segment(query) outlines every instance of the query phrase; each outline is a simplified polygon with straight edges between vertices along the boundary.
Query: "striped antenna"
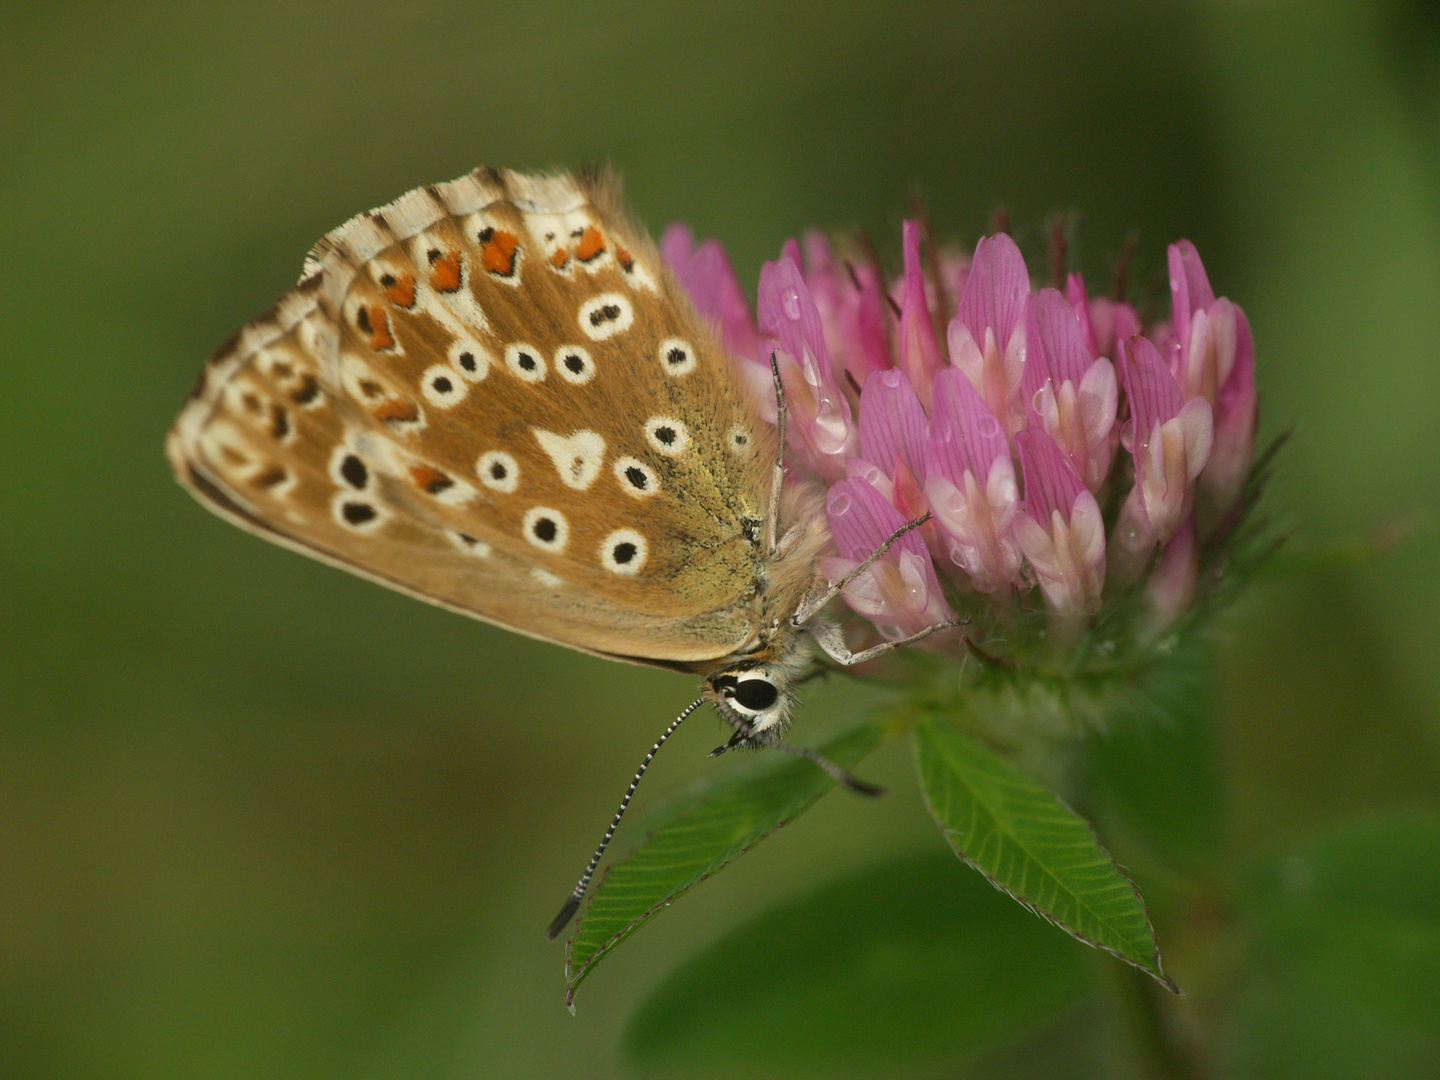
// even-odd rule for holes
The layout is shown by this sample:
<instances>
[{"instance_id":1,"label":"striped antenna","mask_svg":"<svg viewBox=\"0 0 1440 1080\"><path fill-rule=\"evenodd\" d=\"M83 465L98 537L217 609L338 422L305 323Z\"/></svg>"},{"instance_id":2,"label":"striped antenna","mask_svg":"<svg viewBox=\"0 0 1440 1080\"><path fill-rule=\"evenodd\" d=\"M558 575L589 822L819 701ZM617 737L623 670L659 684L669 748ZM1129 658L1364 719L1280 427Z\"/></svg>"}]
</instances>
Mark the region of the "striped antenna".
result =
<instances>
[{"instance_id":1,"label":"striped antenna","mask_svg":"<svg viewBox=\"0 0 1440 1080\"><path fill-rule=\"evenodd\" d=\"M705 702L703 697L693 702L668 726L643 759L602 840L571 895L547 930L547 937L552 941L562 933L575 915L588 888L589 882L616 830L648 766L665 741L676 731L683 721Z\"/></svg>"}]
</instances>

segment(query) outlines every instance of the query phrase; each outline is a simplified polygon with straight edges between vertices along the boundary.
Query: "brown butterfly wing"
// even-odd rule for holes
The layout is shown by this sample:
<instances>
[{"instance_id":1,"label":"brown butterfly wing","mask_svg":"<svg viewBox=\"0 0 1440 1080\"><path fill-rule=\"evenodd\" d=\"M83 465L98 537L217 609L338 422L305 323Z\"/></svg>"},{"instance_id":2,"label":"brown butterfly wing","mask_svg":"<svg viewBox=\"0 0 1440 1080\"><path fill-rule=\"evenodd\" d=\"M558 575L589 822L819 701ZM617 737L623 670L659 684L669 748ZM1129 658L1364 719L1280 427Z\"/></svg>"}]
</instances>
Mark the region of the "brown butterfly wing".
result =
<instances>
[{"instance_id":1,"label":"brown butterfly wing","mask_svg":"<svg viewBox=\"0 0 1440 1080\"><path fill-rule=\"evenodd\" d=\"M171 432L166 451L180 481L212 509L261 536L421 598L524 633L592 652L666 664L700 664L733 653L751 639L759 528L774 451L773 435L744 400L728 359L642 234L627 224L610 182L479 170L451 183L422 188L345 224L315 246L300 284L267 315L244 327L210 362Z\"/></svg>"}]
</instances>

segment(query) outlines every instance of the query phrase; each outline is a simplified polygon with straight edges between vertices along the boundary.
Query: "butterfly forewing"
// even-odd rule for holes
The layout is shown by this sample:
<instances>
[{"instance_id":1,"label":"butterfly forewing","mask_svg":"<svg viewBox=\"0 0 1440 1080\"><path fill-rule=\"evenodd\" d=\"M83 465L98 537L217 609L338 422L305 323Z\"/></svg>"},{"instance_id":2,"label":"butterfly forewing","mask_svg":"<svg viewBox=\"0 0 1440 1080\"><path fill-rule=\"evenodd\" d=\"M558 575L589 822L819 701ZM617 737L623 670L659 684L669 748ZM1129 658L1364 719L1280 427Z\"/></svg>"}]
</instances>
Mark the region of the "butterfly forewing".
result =
<instances>
[{"instance_id":1,"label":"butterfly forewing","mask_svg":"<svg viewBox=\"0 0 1440 1080\"><path fill-rule=\"evenodd\" d=\"M299 286L215 355L171 434L168 451L179 478L214 509L261 535L423 598L543 638L610 655L682 665L729 655L754 632L748 607L759 559L757 540L774 451L768 431L742 396L726 355L662 265L651 242L627 224L609 182L479 170L452 183L423 188L347 223L316 245Z\"/></svg>"}]
</instances>

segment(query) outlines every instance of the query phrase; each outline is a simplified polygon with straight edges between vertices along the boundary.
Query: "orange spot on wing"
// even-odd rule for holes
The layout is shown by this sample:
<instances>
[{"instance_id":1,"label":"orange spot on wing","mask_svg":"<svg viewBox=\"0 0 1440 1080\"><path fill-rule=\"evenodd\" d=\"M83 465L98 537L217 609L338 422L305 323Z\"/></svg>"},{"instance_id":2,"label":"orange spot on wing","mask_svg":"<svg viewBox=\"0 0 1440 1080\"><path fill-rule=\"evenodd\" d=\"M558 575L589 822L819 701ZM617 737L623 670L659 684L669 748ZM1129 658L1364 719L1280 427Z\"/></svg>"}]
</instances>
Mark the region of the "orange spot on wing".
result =
<instances>
[{"instance_id":1,"label":"orange spot on wing","mask_svg":"<svg viewBox=\"0 0 1440 1080\"><path fill-rule=\"evenodd\" d=\"M453 485L451 478L441 471L431 466L422 464L411 467L409 475L416 486L432 494L438 494Z\"/></svg>"},{"instance_id":2,"label":"orange spot on wing","mask_svg":"<svg viewBox=\"0 0 1440 1080\"><path fill-rule=\"evenodd\" d=\"M590 262L604 252L605 246L603 236L597 227L590 225L585 228L575 246L576 256L583 262Z\"/></svg>"},{"instance_id":3,"label":"orange spot on wing","mask_svg":"<svg viewBox=\"0 0 1440 1080\"><path fill-rule=\"evenodd\" d=\"M407 273L394 278L384 289L384 294L387 300L400 307L409 309L415 303L416 295L415 279L413 275Z\"/></svg>"},{"instance_id":4,"label":"orange spot on wing","mask_svg":"<svg viewBox=\"0 0 1440 1080\"><path fill-rule=\"evenodd\" d=\"M549 259L550 264L557 270L563 269L569 260L569 253L563 248L557 248L551 255Z\"/></svg>"},{"instance_id":5,"label":"orange spot on wing","mask_svg":"<svg viewBox=\"0 0 1440 1080\"><path fill-rule=\"evenodd\" d=\"M615 256L617 261L624 271L629 272L633 269L634 262L632 256L627 249L617 243L615 250Z\"/></svg>"},{"instance_id":6,"label":"orange spot on wing","mask_svg":"<svg viewBox=\"0 0 1440 1080\"><path fill-rule=\"evenodd\" d=\"M482 240L481 262L486 270L499 276L508 277L514 273L519 239L514 233L501 230L486 230L489 235Z\"/></svg>"},{"instance_id":7,"label":"orange spot on wing","mask_svg":"<svg viewBox=\"0 0 1440 1080\"><path fill-rule=\"evenodd\" d=\"M388 318L383 308L379 304L363 305L357 310L356 323L358 327L366 336L367 342L373 350L380 351L392 348L397 344L390 330Z\"/></svg>"},{"instance_id":8,"label":"orange spot on wing","mask_svg":"<svg viewBox=\"0 0 1440 1080\"><path fill-rule=\"evenodd\" d=\"M458 289L461 283L461 254L453 249L430 261L429 283L438 292L452 292Z\"/></svg>"},{"instance_id":9,"label":"orange spot on wing","mask_svg":"<svg viewBox=\"0 0 1440 1080\"><path fill-rule=\"evenodd\" d=\"M373 414L376 419L385 422L396 422L411 423L417 420L419 415L418 408L413 401L396 398L389 398L374 409Z\"/></svg>"}]
</instances>

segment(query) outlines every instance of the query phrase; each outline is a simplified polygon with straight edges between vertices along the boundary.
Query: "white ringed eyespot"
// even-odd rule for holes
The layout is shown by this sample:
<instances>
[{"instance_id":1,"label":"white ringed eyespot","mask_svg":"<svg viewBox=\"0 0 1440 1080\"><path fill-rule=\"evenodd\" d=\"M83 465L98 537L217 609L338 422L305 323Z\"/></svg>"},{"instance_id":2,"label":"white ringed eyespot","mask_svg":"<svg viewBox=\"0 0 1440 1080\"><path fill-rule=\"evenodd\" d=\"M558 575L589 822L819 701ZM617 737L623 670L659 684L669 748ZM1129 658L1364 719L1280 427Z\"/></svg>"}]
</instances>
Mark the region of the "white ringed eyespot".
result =
<instances>
[{"instance_id":1,"label":"white ringed eyespot","mask_svg":"<svg viewBox=\"0 0 1440 1080\"><path fill-rule=\"evenodd\" d=\"M562 513L551 508L541 506L532 508L525 513L522 529L525 539L536 546L553 553L563 552L568 541L568 521Z\"/></svg>"},{"instance_id":2,"label":"white ringed eyespot","mask_svg":"<svg viewBox=\"0 0 1440 1080\"><path fill-rule=\"evenodd\" d=\"M507 346L505 356L506 364L513 373L524 382L535 383L543 381L546 376L545 362L539 351L532 346L522 343L515 343Z\"/></svg>"},{"instance_id":3,"label":"white ringed eyespot","mask_svg":"<svg viewBox=\"0 0 1440 1080\"><path fill-rule=\"evenodd\" d=\"M636 574L643 566L648 555L648 543L641 534L631 529L620 529L611 533L601 541L599 552L602 565L608 570L622 576L630 576Z\"/></svg>"},{"instance_id":4,"label":"white ringed eyespot","mask_svg":"<svg viewBox=\"0 0 1440 1080\"><path fill-rule=\"evenodd\" d=\"M646 422L644 429L646 437L652 447L660 453L667 456L677 456L685 451L690 443L690 435L685 425L673 417L653 417Z\"/></svg>"},{"instance_id":5,"label":"white ringed eyespot","mask_svg":"<svg viewBox=\"0 0 1440 1080\"><path fill-rule=\"evenodd\" d=\"M557 350L554 359L555 370L570 383L581 386L594 378L595 370L593 359L587 350L577 345L564 345Z\"/></svg>"},{"instance_id":6,"label":"white ringed eyespot","mask_svg":"<svg viewBox=\"0 0 1440 1080\"><path fill-rule=\"evenodd\" d=\"M633 309L628 299L617 293L606 293L592 298L581 305L577 319L580 329L591 339L597 341L604 340L629 328L634 320Z\"/></svg>"},{"instance_id":7,"label":"white ringed eyespot","mask_svg":"<svg viewBox=\"0 0 1440 1080\"><path fill-rule=\"evenodd\" d=\"M688 374L695 369L697 362L694 348L682 338L670 337L661 342L658 351L661 366L669 375L677 377Z\"/></svg>"},{"instance_id":8,"label":"white ringed eyespot","mask_svg":"<svg viewBox=\"0 0 1440 1080\"><path fill-rule=\"evenodd\" d=\"M512 493L517 489L520 476L518 464L513 456L503 451L493 450L485 453L478 459L476 468L477 474L486 487L504 493Z\"/></svg>"},{"instance_id":9,"label":"white ringed eyespot","mask_svg":"<svg viewBox=\"0 0 1440 1080\"><path fill-rule=\"evenodd\" d=\"M660 484L653 470L646 464L633 457L621 457L615 461L613 469L623 491L630 496L637 498L645 498L655 494L660 490Z\"/></svg>"}]
</instances>

